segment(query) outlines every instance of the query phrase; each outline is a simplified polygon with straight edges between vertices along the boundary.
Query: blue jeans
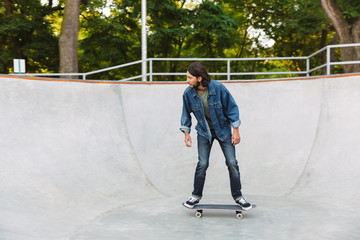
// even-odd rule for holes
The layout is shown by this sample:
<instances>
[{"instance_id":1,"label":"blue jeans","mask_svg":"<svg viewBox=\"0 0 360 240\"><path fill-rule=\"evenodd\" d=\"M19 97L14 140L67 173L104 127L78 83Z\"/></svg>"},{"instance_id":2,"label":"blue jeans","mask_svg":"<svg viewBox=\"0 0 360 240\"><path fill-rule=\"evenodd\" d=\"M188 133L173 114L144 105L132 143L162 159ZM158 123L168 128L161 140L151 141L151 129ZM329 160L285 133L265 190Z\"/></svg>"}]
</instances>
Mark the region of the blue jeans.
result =
<instances>
[{"instance_id":1,"label":"blue jeans","mask_svg":"<svg viewBox=\"0 0 360 240\"><path fill-rule=\"evenodd\" d=\"M193 197L201 198L202 196L206 175L206 171L209 165L209 160L211 148L215 138L219 143L224 155L226 160L226 164L228 168L230 180L230 184L232 197L236 200L242 197L241 187L240 174L237 160L235 154L235 146L232 145L231 140L231 134L223 141L219 140L212 131L212 137L211 141L204 137L198 134L197 138L198 144L198 162L195 173L194 182L194 189L192 193Z\"/></svg>"}]
</instances>

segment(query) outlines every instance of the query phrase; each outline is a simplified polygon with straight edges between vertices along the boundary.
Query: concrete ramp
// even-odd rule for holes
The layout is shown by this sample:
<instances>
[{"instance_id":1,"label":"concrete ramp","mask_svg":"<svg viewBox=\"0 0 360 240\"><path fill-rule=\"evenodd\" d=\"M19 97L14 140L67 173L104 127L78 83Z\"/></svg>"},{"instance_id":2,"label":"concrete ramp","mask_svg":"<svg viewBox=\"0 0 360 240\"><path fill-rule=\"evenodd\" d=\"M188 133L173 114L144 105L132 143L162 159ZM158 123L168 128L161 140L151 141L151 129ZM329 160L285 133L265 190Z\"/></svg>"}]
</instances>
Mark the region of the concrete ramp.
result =
<instances>
[{"instance_id":1,"label":"concrete ramp","mask_svg":"<svg viewBox=\"0 0 360 240\"><path fill-rule=\"evenodd\" d=\"M359 191L355 190L360 188L360 161L359 163L360 149L357 143L360 143L360 77L355 75L354 77L331 79L324 79L322 85L322 100L317 129L316 129L314 142L312 146L311 151L303 171L292 192L296 196L305 196L320 199L326 202L330 199L335 206L340 206L346 204L350 210L359 202L360 196Z\"/></svg>"},{"instance_id":2,"label":"concrete ramp","mask_svg":"<svg viewBox=\"0 0 360 240\"><path fill-rule=\"evenodd\" d=\"M192 130L193 148L185 148L183 135L179 130L182 101L182 94L187 85L182 83L114 83L63 81L47 79L32 79L0 76L0 217L0 239L53 239L57 240L100 239L198 239L200 235L205 239L237 239L241 236L245 239L304 239L358 239L360 235L359 201L360 171L360 74L326 78L312 78L249 82L225 82L226 87L230 90L239 106L242 123L240 130L242 141L237 147L237 157L239 162L244 193L248 200L257 204L258 208L245 216L240 222L227 213L211 215L200 220L193 217L192 212L181 207L181 202L191 195L193 176L197 160L196 133ZM232 203L228 175L223 156L218 144L214 144L202 202Z\"/></svg>"},{"instance_id":3,"label":"concrete ramp","mask_svg":"<svg viewBox=\"0 0 360 240\"><path fill-rule=\"evenodd\" d=\"M142 201L141 196L159 197L159 194L147 179L129 139L124 114L121 89L118 85L104 84L88 84L65 82L37 81L1 78L0 103L1 148L0 203L1 207L0 230L0 239L52 239L61 238L75 231L88 221L107 212L125 205Z\"/></svg>"}]
</instances>

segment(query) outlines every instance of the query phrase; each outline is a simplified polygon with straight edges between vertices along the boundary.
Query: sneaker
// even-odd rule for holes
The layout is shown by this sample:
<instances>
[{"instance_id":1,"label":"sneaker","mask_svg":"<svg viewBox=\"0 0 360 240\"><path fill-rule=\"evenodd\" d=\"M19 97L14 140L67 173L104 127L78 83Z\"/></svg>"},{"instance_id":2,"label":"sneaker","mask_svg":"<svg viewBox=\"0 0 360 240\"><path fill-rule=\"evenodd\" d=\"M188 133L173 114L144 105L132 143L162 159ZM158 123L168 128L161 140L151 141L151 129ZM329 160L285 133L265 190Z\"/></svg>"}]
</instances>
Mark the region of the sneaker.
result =
<instances>
[{"instance_id":1,"label":"sneaker","mask_svg":"<svg viewBox=\"0 0 360 240\"><path fill-rule=\"evenodd\" d=\"M184 203L185 206L189 208L193 208L198 202L199 204L200 199L192 197L190 197L190 199Z\"/></svg>"},{"instance_id":2,"label":"sneaker","mask_svg":"<svg viewBox=\"0 0 360 240\"><path fill-rule=\"evenodd\" d=\"M236 200L236 203L245 210L248 210L252 208L252 205L248 202L247 201L244 197L239 198L241 199Z\"/></svg>"}]
</instances>

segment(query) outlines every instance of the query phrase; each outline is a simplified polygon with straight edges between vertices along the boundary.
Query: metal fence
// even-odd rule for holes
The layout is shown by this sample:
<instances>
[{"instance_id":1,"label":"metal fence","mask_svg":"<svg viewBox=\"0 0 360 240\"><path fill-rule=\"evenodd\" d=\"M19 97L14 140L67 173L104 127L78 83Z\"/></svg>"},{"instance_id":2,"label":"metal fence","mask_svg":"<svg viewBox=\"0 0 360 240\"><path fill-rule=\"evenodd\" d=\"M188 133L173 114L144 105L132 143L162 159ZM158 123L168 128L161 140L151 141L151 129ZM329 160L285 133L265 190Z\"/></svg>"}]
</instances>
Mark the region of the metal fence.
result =
<instances>
[{"instance_id":1,"label":"metal fence","mask_svg":"<svg viewBox=\"0 0 360 240\"><path fill-rule=\"evenodd\" d=\"M326 75L331 75L331 67L337 65L356 64L360 64L360 59L352 61L331 62L331 50L335 48L356 47L360 47L360 43L354 43L348 44L329 45L308 56L302 57L284 57L262 58L149 58L145 60L149 67L149 71L147 71L146 75L138 75L115 81L129 81L139 79L153 81L153 76L181 76L187 74L184 72L155 72L153 69L154 63L160 61L171 61L192 62L197 61L210 62L214 61L226 63L226 72L210 72L209 75L226 76L226 80L231 80L233 76L256 75L287 75L292 74L308 76L312 73L320 69L326 68ZM306 62L306 70L302 71L268 72L231 72L232 62L243 61L289 61L293 61L297 60ZM75 76L81 76L83 80L86 80L88 76L117 69L119 69L135 65L142 64L144 60L142 60L132 62L111 67L84 73L35 73L11 74L9 75L24 76L48 76L52 77ZM312 58L324 52L326 55L326 62L320 65L312 68L310 67ZM236 80L242 80L241 78Z\"/></svg>"}]
</instances>

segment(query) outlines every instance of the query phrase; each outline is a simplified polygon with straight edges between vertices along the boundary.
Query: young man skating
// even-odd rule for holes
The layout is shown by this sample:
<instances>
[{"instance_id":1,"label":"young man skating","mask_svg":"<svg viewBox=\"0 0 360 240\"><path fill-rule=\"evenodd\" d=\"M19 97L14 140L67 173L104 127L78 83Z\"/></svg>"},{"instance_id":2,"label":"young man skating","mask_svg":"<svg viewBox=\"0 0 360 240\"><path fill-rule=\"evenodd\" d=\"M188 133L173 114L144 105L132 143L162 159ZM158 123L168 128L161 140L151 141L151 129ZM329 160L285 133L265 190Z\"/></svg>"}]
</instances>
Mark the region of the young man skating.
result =
<instances>
[{"instance_id":1,"label":"young man skating","mask_svg":"<svg viewBox=\"0 0 360 240\"><path fill-rule=\"evenodd\" d=\"M225 157L229 173L230 179L231 193L236 203L240 205L245 211L252 207L242 195L239 169L235 154L235 147L240 141L239 127L241 123L239 117L239 111L235 101L224 85L217 81L212 81L204 66L201 63L195 62L190 64L187 70L187 82L189 86L185 91L183 95L183 108L181 118L181 125L180 129L185 135L185 145L190 148L192 144L190 133L192 122L190 113L193 113L198 123L195 129L197 130L198 156L198 162L195 173L194 182L194 187L191 198L184 205L191 208L198 203L202 197L206 173L209 163L210 150L215 139L218 141Z\"/></svg>"}]
</instances>

